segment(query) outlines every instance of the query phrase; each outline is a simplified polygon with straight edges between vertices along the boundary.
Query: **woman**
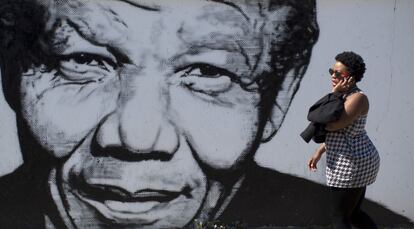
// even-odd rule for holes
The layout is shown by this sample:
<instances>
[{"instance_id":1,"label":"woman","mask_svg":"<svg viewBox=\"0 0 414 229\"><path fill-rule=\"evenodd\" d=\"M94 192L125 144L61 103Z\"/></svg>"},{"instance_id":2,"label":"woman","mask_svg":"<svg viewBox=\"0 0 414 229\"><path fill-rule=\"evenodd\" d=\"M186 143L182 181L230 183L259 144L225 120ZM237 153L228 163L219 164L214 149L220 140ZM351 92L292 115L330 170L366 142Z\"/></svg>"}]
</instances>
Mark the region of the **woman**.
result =
<instances>
[{"instance_id":1,"label":"woman","mask_svg":"<svg viewBox=\"0 0 414 229\"><path fill-rule=\"evenodd\" d=\"M351 224L359 228L377 228L369 216L363 212L360 208L365 195L366 186L374 182L379 169L380 159L377 150L367 135L364 129L369 108L369 104L367 96L357 87L356 83L362 79L366 68L363 60L359 55L352 52L345 52L338 54L335 58L336 62L329 71L332 77L332 93L342 93L345 99L344 106L344 111L339 120L326 125L327 132L325 143L321 144L308 163L309 169L315 171L317 168L317 163L326 151L327 157L326 167L327 184L330 188L332 213L332 220L334 228L352 228Z\"/></svg>"}]
</instances>

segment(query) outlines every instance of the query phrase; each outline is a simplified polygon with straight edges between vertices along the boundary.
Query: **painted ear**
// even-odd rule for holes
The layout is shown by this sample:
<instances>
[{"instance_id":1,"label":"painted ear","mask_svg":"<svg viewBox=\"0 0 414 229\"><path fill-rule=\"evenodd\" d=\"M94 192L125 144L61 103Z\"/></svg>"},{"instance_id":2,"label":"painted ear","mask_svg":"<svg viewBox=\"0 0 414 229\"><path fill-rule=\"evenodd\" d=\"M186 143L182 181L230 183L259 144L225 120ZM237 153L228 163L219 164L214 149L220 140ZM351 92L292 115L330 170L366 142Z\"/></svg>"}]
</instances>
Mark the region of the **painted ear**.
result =
<instances>
[{"instance_id":1,"label":"painted ear","mask_svg":"<svg viewBox=\"0 0 414 229\"><path fill-rule=\"evenodd\" d=\"M296 93L299 88L300 82L307 68L307 64L299 68L294 68L288 72L283 82L279 91L276 96L273 108L271 113L264 128L262 136L262 142L266 142L270 141L277 132L282 124L287 112Z\"/></svg>"}]
</instances>

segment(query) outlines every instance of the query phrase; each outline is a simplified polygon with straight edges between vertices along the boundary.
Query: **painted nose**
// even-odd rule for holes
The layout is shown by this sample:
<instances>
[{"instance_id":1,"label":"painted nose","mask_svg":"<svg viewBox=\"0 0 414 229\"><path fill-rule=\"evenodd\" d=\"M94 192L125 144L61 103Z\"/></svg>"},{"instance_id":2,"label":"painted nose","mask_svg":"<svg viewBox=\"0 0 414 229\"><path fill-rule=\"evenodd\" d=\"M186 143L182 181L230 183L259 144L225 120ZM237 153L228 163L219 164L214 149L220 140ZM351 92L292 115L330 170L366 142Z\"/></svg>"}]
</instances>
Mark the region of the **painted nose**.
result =
<instances>
[{"instance_id":1,"label":"painted nose","mask_svg":"<svg viewBox=\"0 0 414 229\"><path fill-rule=\"evenodd\" d=\"M129 79L121 83L122 87L117 110L106 118L102 123L96 133L96 143L101 149L117 147L122 147L123 150L116 150L112 153L132 154L130 156L134 156L146 154L162 154L164 159L168 159L168 155L171 156L177 151L179 144L179 138L177 130L174 124L169 117L168 105L169 101L168 91L163 81L150 75L144 75L139 74L135 75L122 76ZM137 158L147 158L138 156ZM124 157L120 155L113 156Z\"/></svg>"}]
</instances>

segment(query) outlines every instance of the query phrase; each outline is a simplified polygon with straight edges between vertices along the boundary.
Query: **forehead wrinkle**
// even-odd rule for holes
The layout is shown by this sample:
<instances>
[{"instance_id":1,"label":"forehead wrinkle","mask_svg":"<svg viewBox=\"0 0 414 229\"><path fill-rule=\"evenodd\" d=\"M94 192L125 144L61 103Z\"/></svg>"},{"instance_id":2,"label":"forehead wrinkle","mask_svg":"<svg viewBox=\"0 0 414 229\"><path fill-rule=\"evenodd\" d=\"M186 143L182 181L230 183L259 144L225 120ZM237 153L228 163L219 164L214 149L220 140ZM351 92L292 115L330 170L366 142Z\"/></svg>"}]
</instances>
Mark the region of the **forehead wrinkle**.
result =
<instances>
[{"instance_id":1,"label":"forehead wrinkle","mask_svg":"<svg viewBox=\"0 0 414 229\"><path fill-rule=\"evenodd\" d=\"M241 22L241 17L245 17L247 14L239 16L230 16L228 21L222 21L223 10L227 11L227 15L229 11L222 7L204 8L212 10L211 13L206 12L196 17L198 22L206 23L209 27L208 27L202 31L197 30L201 24L196 24L197 26L190 22L184 21L177 30L178 38L186 47L194 50L211 49L219 49L238 53L245 58L245 63L251 72L254 72L258 67L263 51L263 35L265 20L265 18L259 15L259 11L255 6L259 6L259 4L252 6L248 6L248 8L256 8L250 11L252 21ZM237 12L243 12L239 6ZM230 13L233 12L237 14L233 7ZM223 2L214 1L215 2L221 3ZM221 9L218 11L214 9Z\"/></svg>"},{"instance_id":2,"label":"forehead wrinkle","mask_svg":"<svg viewBox=\"0 0 414 229\"><path fill-rule=\"evenodd\" d=\"M269 14L270 0L242 0L230 2L231 1L215 0L210 0L218 3L222 3L231 6L243 15L247 20L245 32L247 35L248 39L238 40L236 42L239 48L240 52L246 59L246 65L250 67L251 75L257 74L257 72L265 69L268 70L267 62L270 54L270 49L266 43L266 25L269 19L268 12Z\"/></svg>"},{"instance_id":3,"label":"forehead wrinkle","mask_svg":"<svg viewBox=\"0 0 414 229\"><path fill-rule=\"evenodd\" d=\"M87 1L83 2L75 1L68 1L65 3L58 1L58 3L54 5L54 9L52 9L53 16L50 18L57 22L63 20L67 21L69 25L75 29L81 36L92 43L102 45L112 45L125 39L126 39L126 33L128 26L115 11L108 6L101 4L101 2L93 2Z\"/></svg>"}]
</instances>

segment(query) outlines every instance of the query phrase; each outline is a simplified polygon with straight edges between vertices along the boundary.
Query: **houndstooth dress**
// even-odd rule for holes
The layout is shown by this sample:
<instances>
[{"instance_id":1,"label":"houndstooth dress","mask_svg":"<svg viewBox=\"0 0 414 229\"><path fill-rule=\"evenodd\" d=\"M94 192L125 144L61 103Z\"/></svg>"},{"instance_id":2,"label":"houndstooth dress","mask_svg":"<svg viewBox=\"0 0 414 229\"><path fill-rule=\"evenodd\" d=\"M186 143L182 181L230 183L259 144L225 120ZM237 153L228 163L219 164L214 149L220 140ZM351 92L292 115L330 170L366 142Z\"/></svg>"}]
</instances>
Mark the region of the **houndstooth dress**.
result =
<instances>
[{"instance_id":1,"label":"houndstooth dress","mask_svg":"<svg viewBox=\"0 0 414 229\"><path fill-rule=\"evenodd\" d=\"M375 181L380 165L380 157L375 147L369 138L365 130L367 115L361 116L350 125L337 131L327 133L325 143L327 158L326 174L327 178L327 185L331 187L346 188L354 188L363 187L373 183Z\"/></svg>"}]
</instances>

